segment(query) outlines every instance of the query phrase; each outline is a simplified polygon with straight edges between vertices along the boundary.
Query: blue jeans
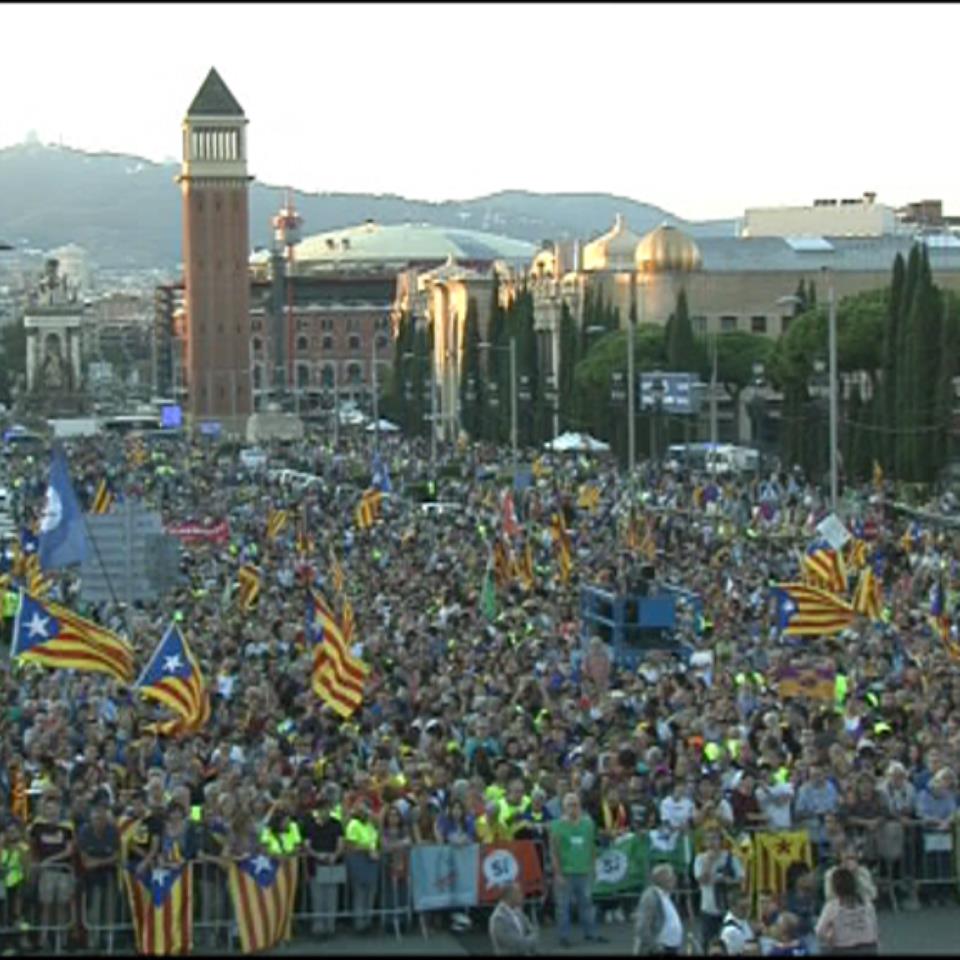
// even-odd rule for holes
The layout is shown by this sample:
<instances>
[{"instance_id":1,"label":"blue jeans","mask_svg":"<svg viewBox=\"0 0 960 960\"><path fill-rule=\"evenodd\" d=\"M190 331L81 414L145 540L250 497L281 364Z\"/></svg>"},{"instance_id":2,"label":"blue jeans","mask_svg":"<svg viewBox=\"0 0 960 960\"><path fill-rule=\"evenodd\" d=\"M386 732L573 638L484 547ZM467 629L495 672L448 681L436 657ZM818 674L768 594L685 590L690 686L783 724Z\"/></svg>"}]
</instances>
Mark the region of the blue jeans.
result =
<instances>
[{"instance_id":1,"label":"blue jeans","mask_svg":"<svg viewBox=\"0 0 960 960\"><path fill-rule=\"evenodd\" d=\"M596 937L596 931L593 907L591 899L592 889L592 878L589 874L565 875L563 884L555 884L560 937L569 940L571 932L571 901L576 900L578 917L587 938Z\"/></svg>"}]
</instances>

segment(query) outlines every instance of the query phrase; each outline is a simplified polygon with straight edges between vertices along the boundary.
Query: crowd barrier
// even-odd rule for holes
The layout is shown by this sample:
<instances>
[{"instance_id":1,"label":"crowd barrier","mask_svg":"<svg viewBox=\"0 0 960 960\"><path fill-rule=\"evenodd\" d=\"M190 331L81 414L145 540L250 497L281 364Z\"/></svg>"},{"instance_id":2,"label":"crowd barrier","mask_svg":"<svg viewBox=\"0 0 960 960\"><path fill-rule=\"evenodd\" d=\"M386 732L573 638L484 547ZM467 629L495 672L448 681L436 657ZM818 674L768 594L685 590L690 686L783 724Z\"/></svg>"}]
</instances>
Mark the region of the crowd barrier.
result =
<instances>
[{"instance_id":1,"label":"crowd barrier","mask_svg":"<svg viewBox=\"0 0 960 960\"><path fill-rule=\"evenodd\" d=\"M293 940L331 937L338 932L367 930L376 924L398 937L418 927L423 936L456 914L465 913L484 923L506 882L519 881L531 920L538 926L556 905L552 863L544 840L526 840L500 844L422 845L372 858L362 853L348 853L340 864L329 865L306 853L299 856L291 929ZM15 953L36 949L62 954L70 941L107 955L135 952L134 929L128 897L118 870L75 873L66 863L29 870L17 885L0 885L0 948ZM848 831L861 846L861 859L870 869L880 894L896 911L904 897L919 897L923 903L960 892L960 823L948 831L933 831L914 821L873 831ZM696 917L699 893L692 871L697 849L696 834L660 830L622 835L598 849L591 897L594 910L628 921L655 865L668 862L677 874L676 900L689 922ZM756 905L761 893L783 894L789 865L799 859L817 871L820 891L826 870L836 861L827 845L805 830L777 832L759 830L726 837L726 845L744 864L744 886ZM225 870L216 863L200 860L193 862L193 942L195 951L238 952L241 945Z\"/></svg>"}]
</instances>

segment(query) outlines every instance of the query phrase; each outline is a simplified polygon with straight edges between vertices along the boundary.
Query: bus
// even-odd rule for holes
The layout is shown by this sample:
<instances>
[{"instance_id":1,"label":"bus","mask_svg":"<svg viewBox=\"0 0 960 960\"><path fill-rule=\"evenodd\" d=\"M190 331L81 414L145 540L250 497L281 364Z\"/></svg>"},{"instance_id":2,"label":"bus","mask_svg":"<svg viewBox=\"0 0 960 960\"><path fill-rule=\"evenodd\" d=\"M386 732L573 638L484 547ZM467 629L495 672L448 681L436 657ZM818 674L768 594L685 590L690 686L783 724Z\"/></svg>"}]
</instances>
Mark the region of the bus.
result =
<instances>
[{"instance_id":1,"label":"bus","mask_svg":"<svg viewBox=\"0 0 960 960\"><path fill-rule=\"evenodd\" d=\"M150 413L137 413L139 414L120 415L104 418L102 422L102 430L107 433L124 435L135 432L142 433L161 430L162 426L161 418L158 414Z\"/></svg>"}]
</instances>

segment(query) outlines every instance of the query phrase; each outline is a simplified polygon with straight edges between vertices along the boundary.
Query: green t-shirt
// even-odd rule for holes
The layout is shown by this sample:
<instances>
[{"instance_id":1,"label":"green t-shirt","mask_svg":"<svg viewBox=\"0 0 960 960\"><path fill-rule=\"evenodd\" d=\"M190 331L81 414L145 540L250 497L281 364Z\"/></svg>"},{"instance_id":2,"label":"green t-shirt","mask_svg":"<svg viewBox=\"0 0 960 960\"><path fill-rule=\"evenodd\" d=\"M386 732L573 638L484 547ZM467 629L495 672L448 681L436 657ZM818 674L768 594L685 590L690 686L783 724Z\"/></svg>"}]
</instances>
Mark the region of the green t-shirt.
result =
<instances>
[{"instance_id":1,"label":"green t-shirt","mask_svg":"<svg viewBox=\"0 0 960 960\"><path fill-rule=\"evenodd\" d=\"M559 858L561 872L565 875L591 875L593 870L595 843L595 827L590 816L582 815L578 823L571 823L565 819L559 819L552 822L550 826L551 836L556 845Z\"/></svg>"}]
</instances>

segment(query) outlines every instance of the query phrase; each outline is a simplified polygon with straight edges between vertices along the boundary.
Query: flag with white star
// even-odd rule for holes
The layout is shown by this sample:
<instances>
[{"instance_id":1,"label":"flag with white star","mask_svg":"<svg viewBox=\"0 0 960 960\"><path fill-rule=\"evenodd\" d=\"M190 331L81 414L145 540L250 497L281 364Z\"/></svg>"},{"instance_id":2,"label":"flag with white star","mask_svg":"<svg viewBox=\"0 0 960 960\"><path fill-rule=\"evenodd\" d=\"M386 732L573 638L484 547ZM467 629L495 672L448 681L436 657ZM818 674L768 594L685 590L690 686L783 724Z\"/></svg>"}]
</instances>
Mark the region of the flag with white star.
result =
<instances>
[{"instance_id":1,"label":"flag with white star","mask_svg":"<svg viewBox=\"0 0 960 960\"><path fill-rule=\"evenodd\" d=\"M197 728L208 711L206 704L206 686L198 663L176 623L171 623L144 669L136 685L142 696L158 701L168 707L190 727Z\"/></svg>"},{"instance_id":2,"label":"flag with white star","mask_svg":"<svg viewBox=\"0 0 960 960\"><path fill-rule=\"evenodd\" d=\"M777 603L777 624L783 635L815 636L835 634L850 626L856 618L856 612L848 602L825 590L799 583L781 583L774 586L773 593Z\"/></svg>"},{"instance_id":3,"label":"flag with white star","mask_svg":"<svg viewBox=\"0 0 960 960\"><path fill-rule=\"evenodd\" d=\"M296 858L273 858L262 854L231 863L229 870L229 885L243 953L250 953L271 948L281 941L290 938L297 879L298 862Z\"/></svg>"},{"instance_id":4,"label":"flag with white star","mask_svg":"<svg viewBox=\"0 0 960 960\"><path fill-rule=\"evenodd\" d=\"M128 685L133 679L133 650L125 640L93 622L85 619L56 603L44 601L21 590L10 657L55 668L106 673Z\"/></svg>"},{"instance_id":5,"label":"flag with white star","mask_svg":"<svg viewBox=\"0 0 960 960\"><path fill-rule=\"evenodd\" d=\"M140 872L132 864L124 871L138 955L159 955L190 954L193 944L192 863L182 863Z\"/></svg>"}]
</instances>

